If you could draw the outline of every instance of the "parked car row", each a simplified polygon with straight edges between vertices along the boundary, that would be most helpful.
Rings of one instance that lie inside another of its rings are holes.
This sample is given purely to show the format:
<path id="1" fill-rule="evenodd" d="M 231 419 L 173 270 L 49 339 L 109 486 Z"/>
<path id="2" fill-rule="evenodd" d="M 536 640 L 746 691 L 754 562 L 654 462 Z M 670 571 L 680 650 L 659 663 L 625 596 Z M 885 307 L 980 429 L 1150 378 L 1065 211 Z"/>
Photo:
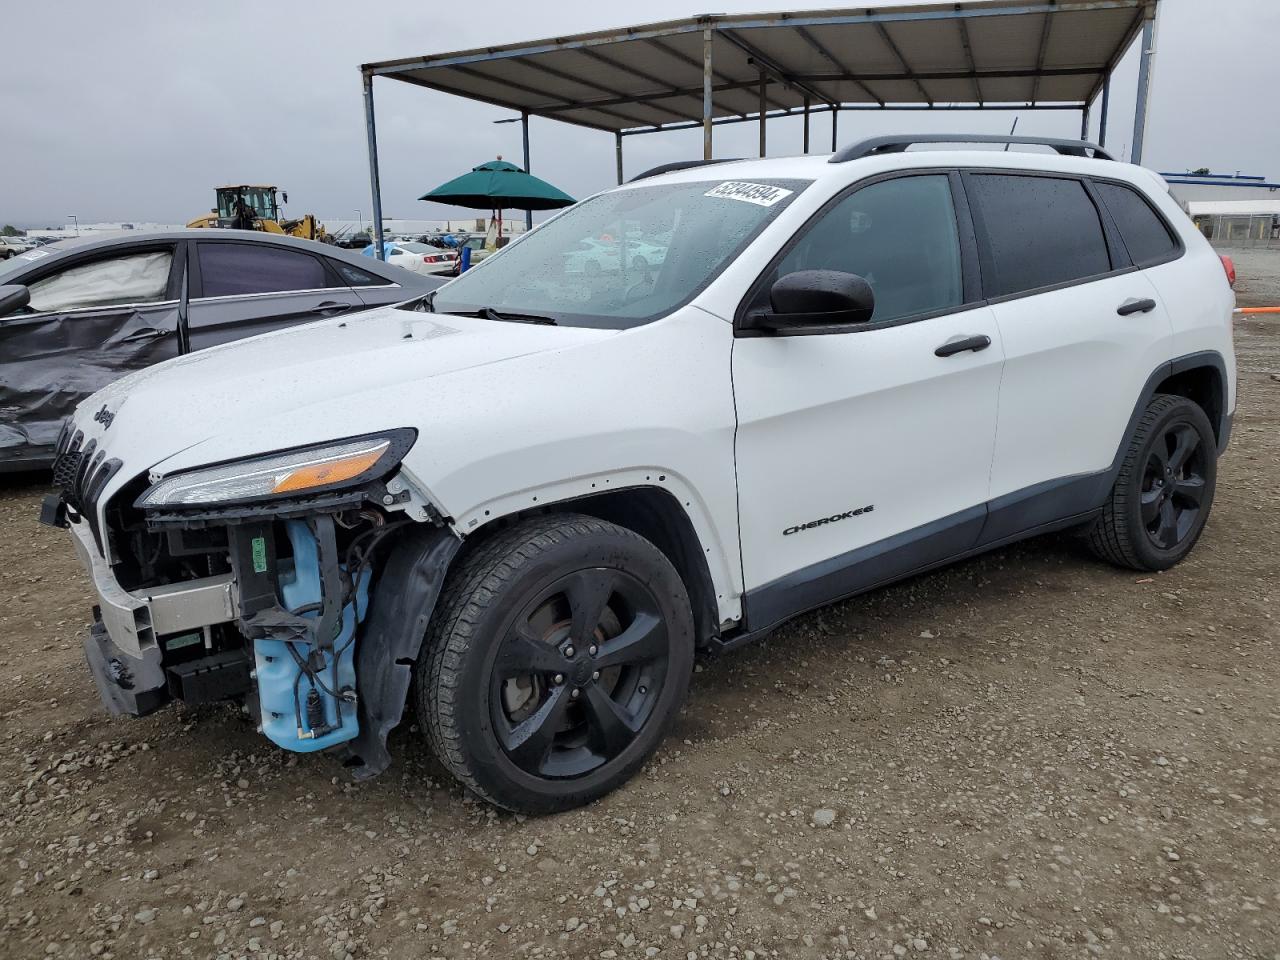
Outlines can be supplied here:
<path id="1" fill-rule="evenodd" d="M 22 251 L 0 266 L 0 279 L 9 305 L 0 320 L 0 472 L 49 466 L 60 424 L 82 399 L 124 374 L 191 351 L 312 320 L 410 299 L 432 290 L 443 281 L 315 242 L 255 232 L 181 230 L 103 239 L 67 240 L 53 247 Z"/>

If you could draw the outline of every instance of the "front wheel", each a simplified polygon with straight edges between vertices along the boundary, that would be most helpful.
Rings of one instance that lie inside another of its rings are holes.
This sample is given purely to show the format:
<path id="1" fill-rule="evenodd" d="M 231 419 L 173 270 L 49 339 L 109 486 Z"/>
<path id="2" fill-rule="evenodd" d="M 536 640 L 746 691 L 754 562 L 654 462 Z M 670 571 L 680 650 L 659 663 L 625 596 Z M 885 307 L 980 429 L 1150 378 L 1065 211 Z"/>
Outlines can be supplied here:
<path id="1" fill-rule="evenodd" d="M 439 758 L 462 783 L 492 803 L 520 813 L 551 813 L 591 802 L 629 779 L 658 745 L 684 700 L 692 670 L 694 639 L 690 604 L 681 579 L 661 551 L 632 531 L 584 515 L 558 515 L 527 520 L 483 542 L 451 572 L 419 658 L 415 699 L 419 717 Z"/>
<path id="2" fill-rule="evenodd" d="M 1165 570 L 1182 560 L 1193 549 L 1207 521 L 1215 491 L 1217 458 L 1216 441 L 1209 421 L 1201 406 L 1184 397 L 1162 394 L 1151 399 L 1134 432 L 1109 499 L 1089 531 L 1089 542 L 1096 555 L 1114 564 L 1144 571 Z"/>

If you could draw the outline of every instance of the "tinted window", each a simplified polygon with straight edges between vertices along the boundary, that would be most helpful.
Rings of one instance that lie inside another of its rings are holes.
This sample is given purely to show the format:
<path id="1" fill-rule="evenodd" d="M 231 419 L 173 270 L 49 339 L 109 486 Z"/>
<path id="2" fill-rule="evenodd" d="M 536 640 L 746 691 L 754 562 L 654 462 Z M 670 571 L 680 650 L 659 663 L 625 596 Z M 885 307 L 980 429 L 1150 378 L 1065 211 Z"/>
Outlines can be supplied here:
<path id="1" fill-rule="evenodd" d="M 966 179 L 970 199 L 977 209 L 979 232 L 987 255 L 983 260 L 983 281 L 985 296 L 998 297 L 1109 272 L 1111 265 L 1098 212 L 1083 185 L 1077 180 L 1030 176 L 975 174 Z"/>
<path id="2" fill-rule="evenodd" d="M 392 281 L 376 276 L 342 261 L 330 260 L 329 262 L 344 282 L 353 287 L 359 286 L 389 285 Z"/>
<path id="3" fill-rule="evenodd" d="M 263 244 L 202 242 L 197 245 L 204 297 L 209 297 L 314 289 L 327 287 L 327 278 L 320 260 L 308 254 Z"/>
<path id="4" fill-rule="evenodd" d="M 1095 187 L 1115 222 L 1131 258 L 1139 266 L 1145 266 L 1167 259 L 1174 253 L 1177 245 L 1164 223 L 1142 196 L 1134 189 L 1117 184 L 1096 182 Z"/>
<path id="5" fill-rule="evenodd" d="M 49 312 L 124 304 L 159 302 L 165 299 L 172 261 L 172 250 L 156 250 L 111 258 L 71 267 L 30 284 L 29 310 L 36 312 Z"/>
<path id="6" fill-rule="evenodd" d="M 835 270 L 857 274 L 867 280 L 876 295 L 873 321 L 890 320 L 961 305 L 963 297 L 959 241 L 949 181 L 945 175 L 926 175 L 885 180 L 860 189 L 843 199 L 809 228 L 783 259 L 774 278 L 801 270 Z"/>

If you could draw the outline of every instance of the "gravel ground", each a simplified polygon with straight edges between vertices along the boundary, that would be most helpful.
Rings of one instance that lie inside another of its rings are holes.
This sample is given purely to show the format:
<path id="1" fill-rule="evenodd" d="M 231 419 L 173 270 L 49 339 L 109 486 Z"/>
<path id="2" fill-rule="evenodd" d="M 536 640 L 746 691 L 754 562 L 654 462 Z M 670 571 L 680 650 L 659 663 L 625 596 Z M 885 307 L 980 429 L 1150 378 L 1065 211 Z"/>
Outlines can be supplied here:
<path id="1" fill-rule="evenodd" d="M 1169 573 L 1146 577 L 1101 566 L 1067 536 L 1031 541 L 800 619 L 751 649 L 699 664 L 689 704 L 665 748 L 630 785 L 589 808 L 532 820 L 496 812 L 453 787 L 412 729 L 393 737 L 397 764 L 377 781 L 353 786 L 327 758 L 290 756 L 266 744 L 232 708 L 171 709 L 141 720 L 106 718 L 82 662 L 81 639 L 91 598 L 65 535 L 36 526 L 37 485 L 0 488 L 0 913 L 0 957 L 232 958 L 499 957 L 827 958 L 1280 957 L 1280 703 L 1279 624 L 1280 319 L 1238 323 L 1240 398 L 1233 445 L 1222 463 L 1214 515 L 1193 557 Z M 1280 253 L 1238 255 L 1241 303 L 1277 302 Z"/>

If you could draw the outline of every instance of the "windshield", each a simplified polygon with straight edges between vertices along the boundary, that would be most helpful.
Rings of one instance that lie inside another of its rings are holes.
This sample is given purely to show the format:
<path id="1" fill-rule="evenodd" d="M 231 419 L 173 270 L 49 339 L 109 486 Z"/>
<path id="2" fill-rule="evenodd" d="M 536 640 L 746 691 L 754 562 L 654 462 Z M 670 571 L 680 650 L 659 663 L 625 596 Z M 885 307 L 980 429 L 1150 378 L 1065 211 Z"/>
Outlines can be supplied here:
<path id="1" fill-rule="evenodd" d="M 489 260 L 440 289 L 432 302 L 436 312 L 477 313 L 486 310 L 551 317 L 561 324 L 623 329 L 666 314 L 690 300 L 713 279 L 722 265 L 731 259 L 811 181 L 769 179 L 750 182 L 721 180 L 644 186 L 607 192 L 574 206 Z"/>

